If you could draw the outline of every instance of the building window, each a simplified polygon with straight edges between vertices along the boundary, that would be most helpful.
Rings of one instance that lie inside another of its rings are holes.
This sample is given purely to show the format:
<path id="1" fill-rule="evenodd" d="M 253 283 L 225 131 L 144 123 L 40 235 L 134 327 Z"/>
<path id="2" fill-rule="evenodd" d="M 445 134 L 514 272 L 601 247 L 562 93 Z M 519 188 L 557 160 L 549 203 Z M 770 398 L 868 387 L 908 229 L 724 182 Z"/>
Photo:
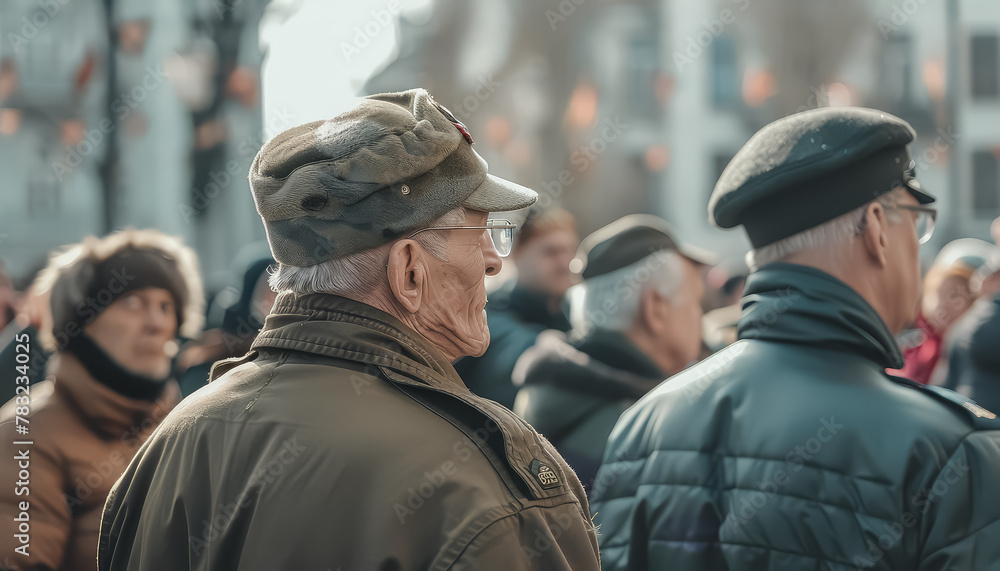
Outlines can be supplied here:
<path id="1" fill-rule="evenodd" d="M 717 107 L 728 108 L 737 105 L 740 99 L 740 89 L 736 58 L 736 46 L 734 38 L 728 35 L 723 35 L 712 41 L 711 48 L 712 65 L 711 72 L 711 91 L 713 104 Z"/>
<path id="2" fill-rule="evenodd" d="M 54 176 L 46 172 L 37 174 L 30 178 L 28 184 L 28 211 L 30 217 L 46 217 L 59 213 L 62 190 L 61 186 Z"/>
<path id="3" fill-rule="evenodd" d="M 903 103 L 908 100 L 911 94 L 911 86 L 913 79 L 913 60 L 912 39 L 906 35 L 893 35 L 885 42 L 880 76 L 881 84 L 881 92 L 890 103 L 897 104 Z"/>
<path id="4" fill-rule="evenodd" d="M 994 216 L 1000 207 L 1000 167 L 996 156 L 992 150 L 975 151 L 972 156 L 973 164 L 973 195 L 972 199 L 973 210 L 977 213 L 984 211 L 990 216 Z"/>
<path id="5" fill-rule="evenodd" d="M 1000 96 L 1000 38 L 996 35 L 976 35 L 971 38 L 971 94 L 974 99 L 994 99 Z"/>
<path id="6" fill-rule="evenodd" d="M 648 117 L 655 117 L 659 111 L 655 90 L 657 76 L 660 69 L 659 56 L 659 50 L 656 36 L 652 34 L 644 34 L 631 37 L 628 42 L 627 82 L 628 98 L 632 110 L 638 115 Z"/>
<path id="7" fill-rule="evenodd" d="M 723 172 L 735 155 L 735 152 L 716 151 L 713 155 L 711 166 L 712 170 L 711 174 L 710 183 L 708 186 L 705 202 L 706 208 L 716 184 L 721 177 Z"/>

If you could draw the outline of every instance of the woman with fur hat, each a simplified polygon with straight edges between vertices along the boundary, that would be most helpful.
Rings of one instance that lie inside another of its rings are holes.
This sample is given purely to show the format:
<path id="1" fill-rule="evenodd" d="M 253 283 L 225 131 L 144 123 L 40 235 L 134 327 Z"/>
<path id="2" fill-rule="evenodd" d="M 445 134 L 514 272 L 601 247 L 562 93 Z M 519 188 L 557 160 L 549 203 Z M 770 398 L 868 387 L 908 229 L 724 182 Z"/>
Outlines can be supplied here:
<path id="1" fill-rule="evenodd" d="M 125 230 L 100 239 L 92 237 L 54 254 L 33 287 L 50 295 L 52 325 L 39 335 L 44 346 L 54 353 L 44 381 L 32 384 L 35 379 L 20 378 L 16 396 L 0 410 L 1 455 L 18 460 L 4 463 L 0 497 L 5 563 L 21 569 L 93 569 L 96 561 L 100 516 L 107 494 L 145 439 L 180 399 L 180 391 L 170 375 L 179 335 L 191 337 L 199 332 L 202 320 L 203 294 L 195 253 L 176 239 L 154 230 Z M 30 354 L 43 348 L 25 345 L 23 352 Z M 28 428 L 28 434 L 17 432 L 20 425 Z"/>

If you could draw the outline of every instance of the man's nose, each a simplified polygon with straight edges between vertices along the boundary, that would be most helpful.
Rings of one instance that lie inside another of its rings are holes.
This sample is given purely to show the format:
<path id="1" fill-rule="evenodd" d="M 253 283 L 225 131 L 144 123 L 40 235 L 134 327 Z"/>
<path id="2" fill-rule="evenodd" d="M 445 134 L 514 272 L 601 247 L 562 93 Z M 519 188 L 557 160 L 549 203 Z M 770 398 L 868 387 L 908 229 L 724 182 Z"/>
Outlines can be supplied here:
<path id="1" fill-rule="evenodd" d="M 486 265 L 485 272 L 487 276 L 492 276 L 498 274 L 502 267 L 502 259 L 496 249 L 490 236 L 488 231 L 485 231 L 481 239 L 481 244 L 483 249 L 485 265 Z"/>

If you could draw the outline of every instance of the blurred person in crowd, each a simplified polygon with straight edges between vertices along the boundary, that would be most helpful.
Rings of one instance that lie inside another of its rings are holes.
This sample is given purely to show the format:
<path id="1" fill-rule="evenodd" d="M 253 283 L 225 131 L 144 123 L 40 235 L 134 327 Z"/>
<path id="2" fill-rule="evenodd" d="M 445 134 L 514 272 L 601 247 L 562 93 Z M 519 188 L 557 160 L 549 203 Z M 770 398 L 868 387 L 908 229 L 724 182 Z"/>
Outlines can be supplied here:
<path id="1" fill-rule="evenodd" d="M 101 511 L 109 490 L 142 444 L 179 399 L 179 389 L 169 374 L 178 334 L 195 335 L 200 327 L 203 302 L 196 255 L 176 239 L 153 230 L 125 230 L 100 239 L 91 237 L 54 255 L 33 286 L 47 293 L 51 309 L 50 326 L 41 330 L 41 340 L 54 355 L 49 366 L 50 379 L 29 386 L 19 381 L 17 395 L 0 410 L 3 457 L 19 461 L 3 463 L 4 486 L 0 489 L 0 518 L 4 523 L 3 555 L 21 569 L 92 569 L 96 558 Z M 29 355 L 40 348 L 28 345 L 24 350 Z M 26 516 L 28 532 L 18 526 Z M 27 433 L 16 432 L 17 425 L 29 428 Z M 19 475 L 22 468 L 30 473 L 30 479 Z M 14 444 L 25 439 L 32 444 Z"/>
<path id="2" fill-rule="evenodd" d="M 276 262 L 269 255 L 251 261 L 243 272 L 238 299 L 224 310 L 222 327 L 206 330 L 199 339 L 183 347 L 178 359 L 177 369 L 182 372 L 177 376 L 182 394 L 186 397 L 206 384 L 212 366 L 217 361 L 245 355 L 263 324 L 265 318 L 270 311 L 277 294 L 269 286 L 268 268 Z"/>
<path id="3" fill-rule="evenodd" d="M 953 328 L 946 342 L 946 367 L 935 373 L 935 381 L 943 387 L 957 391 L 973 400 L 978 404 L 990 410 L 1000 410 L 1000 310 L 1000 249 L 994 246 L 985 263 L 971 276 L 970 287 L 978 297 L 972 306 Z"/>
<path id="4" fill-rule="evenodd" d="M 21 282 L 29 284 L 23 294 L 18 294 L 17 308 L 14 318 L 0 333 L 0 397 L 0 401 L 5 402 L 15 396 L 18 377 L 27 377 L 29 385 L 45 379 L 46 366 L 50 355 L 39 340 L 39 332 L 51 328 L 51 311 L 49 305 L 49 296 L 47 291 L 41 291 L 33 285 L 38 275 L 49 263 L 46 261 Z M 18 353 L 23 350 L 17 346 L 27 344 L 33 348 L 27 364 L 26 376 L 23 369 L 19 373 Z"/>
<path id="5" fill-rule="evenodd" d="M 944 336 L 956 321 L 967 311 L 974 301 L 974 296 L 970 290 L 969 281 L 975 271 L 984 264 L 991 248 L 990 244 L 982 240 L 967 238 L 953 241 L 942 248 L 923 280 L 919 311 L 912 328 L 898 336 L 905 363 L 902 369 L 889 369 L 890 374 L 899 375 L 923 384 L 928 384 L 942 353 L 942 344 Z"/>
<path id="6" fill-rule="evenodd" d="M 567 331 L 570 325 L 562 309 L 563 298 L 567 289 L 575 283 L 575 276 L 568 268 L 580 243 L 573 216 L 565 210 L 551 208 L 542 210 L 530 210 L 516 239 L 511 258 L 517 269 L 517 277 L 490 294 L 486 308 L 490 332 L 490 345 L 481 357 L 466 357 L 454 363 L 456 370 L 473 393 L 512 408 L 517 389 L 511 382 L 511 374 L 518 357 L 532 345 L 540 332 L 547 329 Z"/>
<path id="7" fill-rule="evenodd" d="M 4 263 L 0 259 L 0 331 L 3 331 L 7 326 L 13 322 L 17 313 L 21 296 L 15 289 L 12 281 L 8 275 Z"/>
<path id="8" fill-rule="evenodd" d="M 702 266 L 712 263 L 710 255 L 688 245 L 677 244 L 665 222 L 649 215 L 628 215 L 595 232 L 583 241 L 576 264 L 581 267 L 583 282 L 570 290 L 572 328 L 568 337 L 553 330 L 539 335 L 537 343 L 523 354 L 514 369 L 514 383 L 521 387 L 513 410 L 553 443 L 588 489 L 599 467 L 606 440 L 621 413 L 667 377 L 681 371 L 698 357 L 701 337 Z"/>
<path id="9" fill-rule="evenodd" d="M 485 311 L 485 276 L 496 274 L 511 246 L 513 223 L 488 219 L 489 212 L 528 208 L 538 197 L 533 191 L 488 174 L 465 126 L 421 88 L 404 92 L 373 95 L 334 119 L 309 123 L 279 134 L 260 150 L 250 171 L 251 187 L 278 267 L 270 282 L 279 295 L 248 355 L 214 365 L 209 386 L 186 399 L 164 422 L 109 495 L 101 529 L 98 569 L 340 568 L 347 569 L 598 569 L 597 540 L 582 485 L 555 449 L 508 409 L 470 393 L 450 363 L 461 356 L 483 354 L 490 340 Z"/>
<path id="10" fill-rule="evenodd" d="M 719 351 L 737 340 L 737 326 L 741 313 L 740 301 L 749 269 L 746 264 L 744 255 L 737 258 L 727 259 L 710 269 L 706 277 L 708 287 L 714 290 L 719 304 L 716 308 L 706 312 L 702 320 L 703 338 L 709 354 Z"/>
<path id="11" fill-rule="evenodd" d="M 884 370 L 904 365 L 895 337 L 915 316 L 920 289 L 919 245 L 933 232 L 934 200 L 916 181 L 907 146 L 916 135 L 906 122 L 877 110 L 842 107 L 805 111 L 772 123 L 753 136 L 724 170 L 708 205 L 712 222 L 722 228 L 744 226 L 753 248 L 736 343 L 657 387 L 622 415 L 608 442 L 591 497 L 601 535 L 603 569 L 765 570 L 834 568 L 897 569 L 996 569 L 1000 556 L 1000 487 L 1000 419 L 957 393 L 888 375 Z"/>

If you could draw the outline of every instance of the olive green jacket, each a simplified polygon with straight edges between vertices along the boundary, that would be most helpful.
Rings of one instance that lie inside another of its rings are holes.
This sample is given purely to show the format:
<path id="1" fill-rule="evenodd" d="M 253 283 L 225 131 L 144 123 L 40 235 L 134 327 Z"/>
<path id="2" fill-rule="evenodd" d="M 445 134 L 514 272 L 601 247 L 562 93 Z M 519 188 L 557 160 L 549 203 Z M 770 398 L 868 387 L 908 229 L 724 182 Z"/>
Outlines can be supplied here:
<path id="1" fill-rule="evenodd" d="M 416 333 L 390 315 L 360 303 L 330 295 L 280 295 L 262 331 L 245 357 L 216 364 L 210 384 L 184 401 L 146 443 L 109 496 L 103 515 L 98 561 L 100 570 L 340 569 L 344 570 L 599 569 L 596 535 L 581 484 L 553 447 L 507 409 L 470 393 L 447 361 Z"/>

